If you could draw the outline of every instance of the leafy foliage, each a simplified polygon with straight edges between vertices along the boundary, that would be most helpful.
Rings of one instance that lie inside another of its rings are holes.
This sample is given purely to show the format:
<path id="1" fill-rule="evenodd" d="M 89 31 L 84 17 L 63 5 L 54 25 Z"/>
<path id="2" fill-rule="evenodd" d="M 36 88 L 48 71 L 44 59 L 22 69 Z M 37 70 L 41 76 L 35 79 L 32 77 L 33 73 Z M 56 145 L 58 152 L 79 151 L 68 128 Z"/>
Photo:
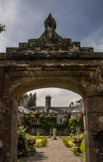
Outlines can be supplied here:
<path id="1" fill-rule="evenodd" d="M 80 146 L 80 150 L 83 154 L 85 151 L 85 140 L 83 139 Z"/>
<path id="2" fill-rule="evenodd" d="M 76 127 L 79 126 L 80 126 L 81 131 L 82 131 L 83 133 L 84 129 L 83 116 L 78 120 L 74 118 L 69 119 L 69 126 L 71 130 L 72 133 L 75 133 L 76 131 Z"/>
<path id="3" fill-rule="evenodd" d="M 36 147 L 41 147 L 45 146 L 47 142 L 47 138 L 42 138 L 44 139 L 36 139 L 36 144 L 33 145 Z"/>
<path id="4" fill-rule="evenodd" d="M 76 129 L 76 128 L 78 125 L 78 120 L 74 118 L 70 118 L 72 119 L 69 119 L 69 126 L 70 128 L 72 133 L 75 133 Z"/>
<path id="5" fill-rule="evenodd" d="M 23 99 L 27 96 L 28 97 L 27 93 L 25 93 L 19 98 L 22 99 Z"/>
<path id="6" fill-rule="evenodd" d="M 80 149 L 76 146 L 73 146 L 72 149 L 72 150 L 74 153 L 75 155 L 78 151 Z"/>
<path id="7" fill-rule="evenodd" d="M 0 33 L 4 31 L 6 31 L 5 26 L 5 25 L 0 24 Z"/>
<path id="8" fill-rule="evenodd" d="M 27 136 L 29 135 L 26 133 L 26 128 L 24 128 L 23 124 L 22 126 L 19 120 L 18 127 L 19 125 L 18 130 L 18 155 L 21 155 L 29 153 L 33 153 L 35 150 L 35 148 L 34 147 L 30 148 L 29 148 Z"/>
<path id="9" fill-rule="evenodd" d="M 78 122 L 78 126 L 80 126 L 82 132 L 84 132 L 84 125 L 83 118 L 83 114 Z"/>
<path id="10" fill-rule="evenodd" d="M 32 106 L 36 106 L 36 101 L 37 97 L 35 92 L 33 95 L 31 92 L 28 97 L 27 107 L 28 105 L 28 107 Z"/>
<path id="11" fill-rule="evenodd" d="M 64 145 L 68 147 L 72 147 L 73 145 L 73 144 L 72 140 L 68 140 L 68 138 L 64 137 L 63 136 L 63 141 Z"/>
<path id="12" fill-rule="evenodd" d="M 41 114 L 37 112 L 39 111 L 37 111 L 32 114 L 25 114 L 24 121 L 24 123 L 25 127 L 32 128 L 34 127 L 35 129 L 37 127 L 42 128 L 47 131 L 49 132 L 50 130 L 50 128 L 57 128 L 57 130 L 61 131 L 65 128 L 68 127 L 68 120 L 66 121 L 62 124 L 57 124 L 56 118 L 56 114 Z M 40 122 L 38 125 L 34 124 L 32 124 L 30 123 L 30 119 L 36 119 L 34 118 L 38 118 Z"/>
<path id="13" fill-rule="evenodd" d="M 25 126 L 20 125 L 18 128 L 18 150 L 19 152 L 23 152 L 23 153 L 29 149 L 28 146 L 28 141 L 26 139 L 26 128 L 23 127 Z"/>

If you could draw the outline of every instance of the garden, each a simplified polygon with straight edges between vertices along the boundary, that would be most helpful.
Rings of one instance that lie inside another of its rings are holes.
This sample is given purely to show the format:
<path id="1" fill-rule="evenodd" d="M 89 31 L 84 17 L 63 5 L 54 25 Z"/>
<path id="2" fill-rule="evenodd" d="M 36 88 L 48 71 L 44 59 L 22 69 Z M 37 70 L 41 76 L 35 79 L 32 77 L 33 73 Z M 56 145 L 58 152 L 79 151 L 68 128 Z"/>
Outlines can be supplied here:
<path id="1" fill-rule="evenodd" d="M 71 148 L 71 151 L 73 151 L 75 155 L 79 155 L 85 162 L 85 147 L 84 134 L 78 135 L 76 135 L 76 127 L 77 129 L 78 125 L 83 133 L 84 128 L 83 123 L 83 118 L 82 118 L 79 120 L 72 118 L 72 119 L 68 117 L 68 120 L 66 121 L 62 124 L 57 124 L 56 121 L 56 115 L 54 114 L 49 115 L 51 114 L 46 115 L 40 114 L 37 112 L 33 113 L 35 114 L 25 114 L 24 126 L 23 124 L 22 126 L 19 120 L 18 135 L 18 160 L 25 156 L 34 154 L 36 151 L 36 147 L 45 147 L 47 142 L 47 139 L 52 137 L 50 135 L 48 136 L 40 136 L 40 135 L 38 132 L 36 136 L 34 136 L 29 134 L 28 131 L 29 128 L 38 126 L 41 128 L 42 128 L 48 132 L 51 130 L 49 129 L 54 127 L 59 130 L 62 130 L 68 126 L 70 128 L 70 132 L 68 132 L 68 136 L 63 136 L 59 137 L 62 138 L 64 145 Z M 39 118 L 40 122 L 39 125 L 31 124 L 30 121 L 31 118 Z"/>
<path id="2" fill-rule="evenodd" d="M 36 147 L 43 147 L 45 146 L 47 142 L 47 138 L 49 138 L 52 136 L 40 136 L 38 132 L 37 136 L 32 136 L 27 133 L 26 132 L 26 128 L 24 128 L 24 126 L 19 123 L 18 134 L 18 162 L 20 162 L 23 157 L 34 154 L 36 150 Z"/>
<path id="3" fill-rule="evenodd" d="M 70 136 L 59 137 L 62 138 L 63 142 L 65 146 L 71 148 L 71 150 L 75 155 L 80 156 L 81 160 L 84 162 L 86 162 L 85 157 L 85 145 L 84 134 L 77 135 L 73 135 L 71 132 Z"/>

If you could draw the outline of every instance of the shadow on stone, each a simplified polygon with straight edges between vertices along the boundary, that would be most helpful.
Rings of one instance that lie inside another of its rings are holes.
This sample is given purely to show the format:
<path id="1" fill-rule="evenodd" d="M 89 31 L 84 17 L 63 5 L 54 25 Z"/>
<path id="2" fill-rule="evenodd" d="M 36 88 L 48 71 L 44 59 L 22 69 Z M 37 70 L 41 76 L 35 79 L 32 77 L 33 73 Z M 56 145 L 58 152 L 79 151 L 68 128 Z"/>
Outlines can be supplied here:
<path id="1" fill-rule="evenodd" d="M 22 161 L 23 162 L 29 162 L 27 161 L 32 162 L 36 162 L 44 160 L 47 160 L 49 158 L 46 156 L 44 156 L 44 152 L 35 152 L 35 154 L 34 155 L 25 157 Z"/>

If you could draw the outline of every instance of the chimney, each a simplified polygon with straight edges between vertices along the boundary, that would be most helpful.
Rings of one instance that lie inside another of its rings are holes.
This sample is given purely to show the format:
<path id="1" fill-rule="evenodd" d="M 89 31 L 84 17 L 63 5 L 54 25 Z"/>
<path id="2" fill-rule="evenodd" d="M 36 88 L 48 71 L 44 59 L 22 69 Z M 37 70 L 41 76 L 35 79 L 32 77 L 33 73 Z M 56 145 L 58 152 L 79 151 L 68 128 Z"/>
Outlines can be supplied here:
<path id="1" fill-rule="evenodd" d="M 45 106 L 46 108 L 50 108 L 51 106 L 51 97 L 49 95 L 45 97 L 46 101 L 45 102 Z"/>

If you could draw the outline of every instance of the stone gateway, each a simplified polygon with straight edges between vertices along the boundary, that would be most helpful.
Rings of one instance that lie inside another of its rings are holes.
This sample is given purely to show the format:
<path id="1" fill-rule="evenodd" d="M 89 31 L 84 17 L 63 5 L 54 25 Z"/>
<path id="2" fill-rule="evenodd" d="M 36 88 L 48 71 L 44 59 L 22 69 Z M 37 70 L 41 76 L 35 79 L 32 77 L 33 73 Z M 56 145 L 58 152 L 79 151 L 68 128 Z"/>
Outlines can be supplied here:
<path id="1" fill-rule="evenodd" d="M 45 30 L 39 39 L 32 39 L 25 43 L 19 43 L 19 47 L 15 48 L 7 48 L 5 53 L 0 53 L 0 162 L 17 162 L 17 142 L 18 120 L 18 100 L 21 95 L 26 92 L 30 90 L 41 88 L 52 87 L 62 88 L 73 91 L 81 95 L 84 101 L 84 111 L 85 129 L 86 151 L 86 162 L 103 162 L 103 138 L 102 140 L 103 133 L 103 72 L 103 53 L 94 52 L 93 48 L 89 48 L 81 47 L 79 42 L 74 42 L 70 39 L 63 38 L 56 33 L 56 22 L 50 13 L 50 15 L 45 21 Z"/>

